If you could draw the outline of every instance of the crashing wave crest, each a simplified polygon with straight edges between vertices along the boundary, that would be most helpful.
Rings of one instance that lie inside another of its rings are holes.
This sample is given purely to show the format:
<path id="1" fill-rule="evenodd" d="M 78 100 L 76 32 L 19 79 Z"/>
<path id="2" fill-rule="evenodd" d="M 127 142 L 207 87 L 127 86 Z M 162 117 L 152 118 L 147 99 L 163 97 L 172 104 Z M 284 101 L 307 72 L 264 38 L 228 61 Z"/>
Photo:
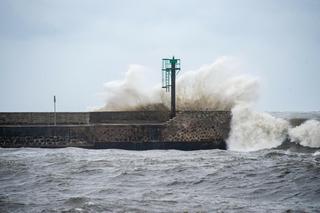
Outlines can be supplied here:
<path id="1" fill-rule="evenodd" d="M 258 97 L 259 85 L 259 79 L 255 77 L 239 72 L 239 67 L 233 58 L 225 57 L 221 57 L 211 64 L 203 66 L 196 70 L 190 71 L 184 71 L 179 74 L 177 80 L 177 110 L 232 110 L 232 114 L 231 129 L 227 143 L 229 149 L 239 151 L 252 151 L 271 148 L 279 146 L 287 137 L 289 132 L 291 140 L 299 142 L 302 146 L 320 147 L 320 124 L 316 121 L 308 121 L 300 126 L 289 130 L 289 124 L 286 120 L 274 117 L 269 114 L 257 112 L 253 111 L 249 105 L 255 103 Z M 128 70 L 125 75 L 123 80 L 113 81 L 106 83 L 104 96 L 106 100 L 106 104 L 97 110 L 102 111 L 126 111 L 149 110 L 160 110 L 165 111 L 169 109 L 170 99 L 169 93 L 164 92 L 160 85 L 152 81 L 153 76 L 159 76 L 154 72 L 141 65 L 130 65 Z"/>
<path id="2" fill-rule="evenodd" d="M 244 102 L 254 102 L 257 98 L 258 94 L 259 82 L 257 78 L 238 72 L 233 58 L 223 57 L 217 60 L 213 63 L 209 65 L 205 65 L 196 70 L 182 72 L 178 75 L 176 92 L 177 94 L 177 110 L 231 110 L 237 103 Z M 170 101 L 170 95 L 164 91 L 158 83 L 154 88 L 149 81 L 150 77 L 156 73 L 150 70 L 145 67 L 140 65 L 130 65 L 128 70 L 125 75 L 123 80 L 113 81 L 104 84 L 105 90 L 104 96 L 106 100 L 106 105 L 97 110 L 118 111 L 134 111 L 140 109 L 150 110 L 163 109 L 169 109 Z"/>
<path id="3" fill-rule="evenodd" d="M 303 146 L 305 146 L 315 148 L 319 148 L 320 146 L 320 122 L 315 120 L 309 120 L 296 127 L 289 130 L 289 134 L 291 141 L 298 143 Z"/>
<path id="4" fill-rule="evenodd" d="M 259 113 L 251 110 L 249 106 L 245 105 L 236 105 L 232 110 L 232 114 L 231 129 L 229 138 L 227 139 L 228 149 L 238 151 L 254 151 L 262 149 L 267 149 L 276 147 L 282 144 L 282 143 L 286 138 L 289 125 L 289 122 L 283 119 L 273 117 L 269 114 L 265 113 Z"/>

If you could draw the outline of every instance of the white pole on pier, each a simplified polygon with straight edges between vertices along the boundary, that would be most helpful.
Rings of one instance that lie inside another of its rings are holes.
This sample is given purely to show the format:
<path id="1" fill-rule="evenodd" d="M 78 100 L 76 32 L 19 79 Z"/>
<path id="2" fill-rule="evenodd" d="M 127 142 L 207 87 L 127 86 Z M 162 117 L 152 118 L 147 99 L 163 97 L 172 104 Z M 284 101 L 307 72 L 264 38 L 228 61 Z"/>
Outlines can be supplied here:
<path id="1" fill-rule="evenodd" d="M 56 127 L 56 97 L 54 94 L 54 124 Z"/>

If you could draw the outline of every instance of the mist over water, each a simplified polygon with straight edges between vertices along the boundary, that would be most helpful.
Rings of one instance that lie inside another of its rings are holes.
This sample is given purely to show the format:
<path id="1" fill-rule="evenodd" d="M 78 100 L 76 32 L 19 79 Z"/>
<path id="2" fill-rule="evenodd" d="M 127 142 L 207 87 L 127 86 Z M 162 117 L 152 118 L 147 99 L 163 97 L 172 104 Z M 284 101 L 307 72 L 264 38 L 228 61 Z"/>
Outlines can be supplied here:
<path id="1" fill-rule="evenodd" d="M 179 74 L 177 78 L 176 92 L 177 110 L 186 111 L 209 110 L 231 110 L 232 114 L 231 130 L 228 140 L 227 138 L 228 149 L 239 151 L 252 151 L 277 147 L 283 143 L 288 138 L 292 141 L 299 143 L 304 146 L 316 147 L 320 147 L 320 126 L 318 121 L 311 121 L 298 127 L 292 128 L 287 120 L 273 116 L 264 112 L 257 112 L 252 109 L 259 96 L 259 85 L 260 80 L 258 77 L 249 75 L 244 72 L 236 59 L 229 57 L 222 57 L 210 64 L 201 66 L 199 69 L 188 71 L 182 70 Z M 170 106 L 170 94 L 161 89 L 161 85 L 151 81 L 156 73 L 141 65 L 130 65 L 128 71 L 126 72 L 123 80 L 112 81 L 105 84 L 105 89 L 104 96 L 106 100 L 106 105 L 97 110 L 116 111 L 155 110 L 168 110 Z"/>

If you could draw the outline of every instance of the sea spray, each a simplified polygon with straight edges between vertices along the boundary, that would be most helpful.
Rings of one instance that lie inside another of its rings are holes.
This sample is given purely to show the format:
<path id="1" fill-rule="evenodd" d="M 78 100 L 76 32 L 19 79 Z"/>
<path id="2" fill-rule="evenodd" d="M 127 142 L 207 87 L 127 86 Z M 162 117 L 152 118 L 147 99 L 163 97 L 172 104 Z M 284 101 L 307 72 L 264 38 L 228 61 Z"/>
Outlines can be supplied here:
<path id="1" fill-rule="evenodd" d="M 136 110 L 139 106 L 143 106 L 153 104 L 160 102 L 160 96 L 154 95 L 157 92 L 149 89 L 151 87 L 146 79 L 146 75 L 148 74 L 148 69 L 141 65 L 133 64 L 129 66 L 128 72 L 126 72 L 123 80 L 117 80 L 108 82 L 104 84 L 104 91 L 105 91 L 103 95 L 106 103 L 104 107 L 98 108 L 98 111 L 131 111 Z"/>
<path id="2" fill-rule="evenodd" d="M 177 104 L 179 110 L 231 110 L 236 105 L 241 102 L 255 102 L 258 96 L 259 84 L 258 78 L 244 74 L 238 71 L 238 67 L 232 64 L 236 64 L 232 58 L 222 57 L 217 60 L 213 63 L 209 65 L 205 65 L 194 71 L 185 72 L 178 78 L 177 85 Z"/>
<path id="3" fill-rule="evenodd" d="M 289 126 L 288 121 L 280 118 L 276 118 L 266 113 L 255 112 L 251 107 L 246 104 L 239 104 L 232 109 L 232 113 L 231 130 L 229 136 L 227 140 L 228 149 L 236 151 L 253 151 L 272 148 L 279 146 L 286 139 Z"/>
<path id="4" fill-rule="evenodd" d="M 237 63 L 235 59 L 228 57 L 221 57 L 211 64 L 203 66 L 196 70 L 190 71 L 183 71 L 178 75 L 177 82 L 177 110 L 230 110 L 240 102 L 254 102 L 258 96 L 259 82 L 257 78 L 239 72 Z M 154 72 L 141 65 L 130 65 L 128 70 L 123 80 L 112 81 L 105 84 L 105 92 L 104 96 L 106 100 L 106 105 L 102 107 L 98 110 L 115 111 L 120 111 L 122 110 L 133 111 L 141 109 L 146 110 L 157 110 L 161 109 L 168 110 L 170 105 L 170 95 L 162 89 L 160 84 L 156 84 L 155 86 L 151 86 L 150 81 L 150 76 L 154 75 Z"/>
<path id="5" fill-rule="evenodd" d="M 250 106 L 255 103 L 258 97 L 259 85 L 259 79 L 255 77 L 239 72 L 239 67 L 235 58 L 225 57 L 221 57 L 211 64 L 201 66 L 198 70 L 187 71 L 183 70 L 178 76 L 177 83 L 177 110 L 184 110 L 198 111 L 205 110 L 232 110 L 231 130 L 227 142 L 228 149 L 239 151 L 252 151 L 271 148 L 279 146 L 288 137 L 289 123 L 285 120 L 271 116 L 271 114 L 255 112 Z M 155 81 L 151 81 L 152 76 L 157 76 L 154 72 L 141 65 L 130 65 L 128 70 L 125 75 L 123 80 L 112 81 L 105 84 L 105 95 L 106 105 L 98 109 L 101 111 L 126 111 L 149 110 L 169 110 L 170 102 L 170 95 L 162 89 L 160 84 L 156 84 Z M 316 147 L 320 147 L 320 127 L 319 122 L 311 121 L 290 130 L 289 133 L 291 140 L 295 141 L 305 146 Z"/>
<path id="6" fill-rule="evenodd" d="M 301 144 L 299 145 L 315 148 L 319 148 L 320 146 L 320 122 L 315 120 L 308 120 L 300 125 L 289 130 L 289 135 L 292 142 L 295 142 Z"/>

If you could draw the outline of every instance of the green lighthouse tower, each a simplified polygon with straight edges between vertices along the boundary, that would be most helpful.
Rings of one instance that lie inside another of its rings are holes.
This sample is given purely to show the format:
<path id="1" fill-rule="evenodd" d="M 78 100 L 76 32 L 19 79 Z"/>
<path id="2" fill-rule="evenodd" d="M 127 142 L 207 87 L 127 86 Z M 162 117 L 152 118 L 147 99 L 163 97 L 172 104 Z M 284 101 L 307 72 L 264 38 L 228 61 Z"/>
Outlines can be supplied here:
<path id="1" fill-rule="evenodd" d="M 172 59 L 168 59 L 166 58 L 162 59 L 162 88 L 165 88 L 167 93 L 171 91 L 171 112 L 170 117 L 172 118 L 176 116 L 176 76 L 180 70 L 181 66 L 180 59 L 175 59 L 173 56 Z"/>

